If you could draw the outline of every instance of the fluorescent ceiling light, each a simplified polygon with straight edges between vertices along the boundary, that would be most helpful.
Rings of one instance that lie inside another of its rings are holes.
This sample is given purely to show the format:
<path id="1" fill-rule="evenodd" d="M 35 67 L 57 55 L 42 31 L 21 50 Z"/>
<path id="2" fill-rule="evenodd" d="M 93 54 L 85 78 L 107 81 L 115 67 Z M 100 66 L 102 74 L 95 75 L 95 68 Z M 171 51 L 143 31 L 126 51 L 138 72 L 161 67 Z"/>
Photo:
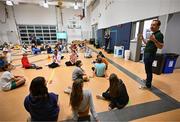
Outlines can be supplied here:
<path id="1" fill-rule="evenodd" d="M 79 9 L 79 7 L 77 1 L 76 2 L 75 0 L 74 9 Z"/>
<path id="2" fill-rule="evenodd" d="M 74 5 L 74 9 L 77 9 L 75 10 L 79 9 L 78 5 Z"/>
<path id="3" fill-rule="evenodd" d="M 11 0 L 6 0 L 6 5 L 13 6 L 13 4 Z"/>
<path id="4" fill-rule="evenodd" d="M 43 6 L 43 7 L 48 8 L 49 8 L 49 7 L 48 3 L 44 3 Z"/>
<path id="5" fill-rule="evenodd" d="M 47 0 L 45 0 L 44 5 L 43 3 L 43 7 L 48 8 L 49 8 L 49 6 L 47 2 Z"/>

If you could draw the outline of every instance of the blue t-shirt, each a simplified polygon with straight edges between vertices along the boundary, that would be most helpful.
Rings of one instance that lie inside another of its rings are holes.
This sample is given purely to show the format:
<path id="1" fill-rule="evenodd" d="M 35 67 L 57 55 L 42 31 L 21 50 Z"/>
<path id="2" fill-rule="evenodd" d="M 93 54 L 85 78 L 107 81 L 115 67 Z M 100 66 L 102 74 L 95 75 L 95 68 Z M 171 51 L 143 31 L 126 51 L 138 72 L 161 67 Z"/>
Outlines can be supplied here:
<path id="1" fill-rule="evenodd" d="M 25 100 L 24 101 L 24 105 L 25 109 L 29 112 L 31 116 L 31 120 L 34 121 L 57 121 L 58 116 L 59 112 L 59 107 L 57 103 L 58 101 L 58 95 L 57 95 L 53 93 L 49 93 L 49 98 L 48 100 L 40 99 L 35 98 L 31 95 L 26 96 Z"/>
<path id="2" fill-rule="evenodd" d="M 106 65 L 103 63 L 95 63 L 95 66 L 96 76 L 101 77 L 105 75 L 105 71 Z"/>

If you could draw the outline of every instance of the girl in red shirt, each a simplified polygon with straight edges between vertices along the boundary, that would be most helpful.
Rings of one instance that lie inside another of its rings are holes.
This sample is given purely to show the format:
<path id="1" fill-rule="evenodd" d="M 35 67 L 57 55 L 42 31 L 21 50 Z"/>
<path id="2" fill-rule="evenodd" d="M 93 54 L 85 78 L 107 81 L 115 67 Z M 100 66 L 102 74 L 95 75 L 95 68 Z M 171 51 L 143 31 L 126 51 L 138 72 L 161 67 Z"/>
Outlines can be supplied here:
<path id="1" fill-rule="evenodd" d="M 23 68 L 28 69 L 42 69 L 42 67 L 39 67 L 34 64 L 30 63 L 29 62 L 28 58 L 26 53 L 24 53 L 22 59 L 21 60 Z"/>

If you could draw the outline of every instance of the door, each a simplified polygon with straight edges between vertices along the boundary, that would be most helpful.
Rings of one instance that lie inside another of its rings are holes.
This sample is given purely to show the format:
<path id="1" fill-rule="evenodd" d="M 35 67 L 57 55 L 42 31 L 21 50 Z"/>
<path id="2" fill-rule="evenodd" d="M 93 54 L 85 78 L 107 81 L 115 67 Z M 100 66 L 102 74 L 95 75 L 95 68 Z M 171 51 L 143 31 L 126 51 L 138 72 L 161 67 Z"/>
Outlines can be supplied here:
<path id="1" fill-rule="evenodd" d="M 109 44 L 108 49 L 110 49 L 111 52 L 115 52 L 114 51 L 115 42 L 117 42 L 117 30 L 111 30 L 110 33 L 110 40 Z"/>

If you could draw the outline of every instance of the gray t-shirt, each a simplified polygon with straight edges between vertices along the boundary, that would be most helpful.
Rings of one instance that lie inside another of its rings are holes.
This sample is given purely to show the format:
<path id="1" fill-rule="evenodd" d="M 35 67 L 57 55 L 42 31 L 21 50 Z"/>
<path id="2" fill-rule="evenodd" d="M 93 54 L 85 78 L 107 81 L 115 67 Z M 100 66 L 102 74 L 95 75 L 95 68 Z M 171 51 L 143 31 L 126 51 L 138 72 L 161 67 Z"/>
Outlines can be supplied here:
<path id="1" fill-rule="evenodd" d="M 84 70 L 82 68 L 78 67 L 76 67 L 73 72 L 72 75 L 72 80 L 74 81 L 79 78 L 83 78 L 82 77 L 84 73 Z"/>

